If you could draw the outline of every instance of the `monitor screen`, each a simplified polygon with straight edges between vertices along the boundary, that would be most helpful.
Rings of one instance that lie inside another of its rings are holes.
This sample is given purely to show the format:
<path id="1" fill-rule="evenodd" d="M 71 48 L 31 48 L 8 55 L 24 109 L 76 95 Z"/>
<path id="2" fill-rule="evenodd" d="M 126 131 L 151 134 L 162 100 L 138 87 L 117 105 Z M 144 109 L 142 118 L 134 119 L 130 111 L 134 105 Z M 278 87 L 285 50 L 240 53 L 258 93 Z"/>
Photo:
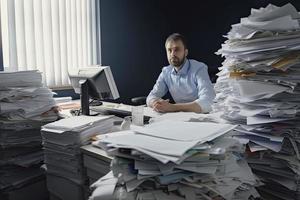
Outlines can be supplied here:
<path id="1" fill-rule="evenodd" d="M 89 98 L 94 99 L 100 100 L 111 99 L 115 99 L 119 98 L 119 93 L 116 86 L 111 70 L 109 66 L 93 66 L 89 67 L 81 68 L 73 70 L 69 70 L 69 76 L 72 86 L 77 94 L 81 94 L 82 112 L 90 112 L 82 110 L 89 106 L 84 104 L 88 104 Z"/>

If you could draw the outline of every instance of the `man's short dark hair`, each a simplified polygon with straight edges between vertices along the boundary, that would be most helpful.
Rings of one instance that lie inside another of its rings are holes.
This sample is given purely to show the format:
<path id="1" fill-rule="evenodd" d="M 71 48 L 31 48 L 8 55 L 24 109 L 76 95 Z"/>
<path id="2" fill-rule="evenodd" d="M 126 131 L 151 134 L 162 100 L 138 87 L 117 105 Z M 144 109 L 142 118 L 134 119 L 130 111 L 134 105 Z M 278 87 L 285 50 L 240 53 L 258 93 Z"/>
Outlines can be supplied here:
<path id="1" fill-rule="evenodd" d="M 168 42 L 173 41 L 182 41 L 182 42 L 186 50 L 187 48 L 187 42 L 184 36 L 178 33 L 174 33 L 169 36 L 168 37 L 166 40 L 165 45 L 166 46 Z"/>

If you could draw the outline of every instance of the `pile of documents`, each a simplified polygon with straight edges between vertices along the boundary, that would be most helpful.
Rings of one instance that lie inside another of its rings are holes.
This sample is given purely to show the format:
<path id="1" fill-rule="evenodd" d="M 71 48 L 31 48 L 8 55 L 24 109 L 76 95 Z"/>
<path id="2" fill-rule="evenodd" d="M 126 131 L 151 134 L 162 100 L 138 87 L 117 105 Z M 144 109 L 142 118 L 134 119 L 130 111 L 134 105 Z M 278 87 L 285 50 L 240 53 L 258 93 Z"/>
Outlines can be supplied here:
<path id="1" fill-rule="evenodd" d="M 300 28 L 299 24 L 300 15 L 293 5 L 287 4 L 282 7 L 269 5 L 265 8 L 252 9 L 250 16 L 241 19 L 239 24 L 233 25 L 227 36 L 228 40 L 217 53 L 225 57 L 224 65 L 220 68 L 219 77 L 215 86 L 217 93 L 217 103 L 214 110 L 223 110 L 223 118 L 234 124 L 240 125 L 235 130 L 234 138 L 248 144 L 250 153 L 247 160 L 251 168 L 261 179 L 265 184 L 259 190 L 266 199 L 296 199 L 299 194 L 300 154 L 299 156 L 300 140 L 299 136 L 300 128 L 300 86 Z"/>
<path id="2" fill-rule="evenodd" d="M 47 88 L 42 86 L 42 77 L 40 72 L 36 71 L 21 71 L 17 72 L 0 72 L 0 116 L 5 118 L 9 120 L 17 120 L 24 119 L 41 120 L 41 115 L 50 110 L 55 106 L 55 101 L 54 101 L 52 92 Z M 57 115 L 48 116 L 49 117 L 57 118 Z M 45 115 L 42 116 L 45 118 Z"/>
<path id="3" fill-rule="evenodd" d="M 50 192 L 62 199 L 83 199 L 84 191 L 84 184 L 86 181 L 86 177 L 84 173 L 80 149 L 81 146 L 88 143 L 93 136 L 109 132 L 113 126 L 113 121 L 112 116 L 73 116 L 75 117 L 66 118 L 43 126 L 42 132 L 45 160 L 47 175 L 47 186 Z M 66 187 L 75 189 L 72 191 L 65 192 Z M 73 194 L 80 194 L 75 196 L 69 196 Z M 61 185 L 61 187 L 57 187 L 57 185 Z"/>
<path id="4" fill-rule="evenodd" d="M 43 159 L 43 153 L 41 143 L 41 138 L 40 129 L 42 124 L 38 122 L 27 121 L 25 122 L 11 123 L 5 122 L 0 122 L 0 193 L 8 193 L 12 191 L 15 191 L 27 185 L 33 184 L 43 176 L 42 170 L 40 169 Z"/>
<path id="5" fill-rule="evenodd" d="M 89 200 L 100 199 L 107 199 L 148 200 L 186 199 L 190 200 L 205 199 L 246 199 L 259 196 L 254 187 L 259 183 L 251 171 L 245 160 L 240 157 L 240 153 L 244 151 L 244 146 L 238 141 L 229 136 L 235 127 L 234 125 L 205 122 L 191 122 L 169 121 L 165 120 L 160 122 L 155 122 L 144 127 L 138 127 L 132 126 L 131 130 L 118 132 L 102 135 L 98 141 L 93 142 L 93 145 L 97 146 L 105 150 L 108 155 L 113 157 L 111 165 L 112 171 L 100 179 L 91 186 L 95 189 Z"/>
<path id="6" fill-rule="evenodd" d="M 41 74 L 36 71 L 24 71 L 22 72 L 0 72 L 0 194 L 4 194 L 9 196 L 10 193 L 18 193 L 19 190 L 23 190 L 45 179 L 43 172 L 40 167 L 43 162 L 42 140 L 40 131 L 42 126 L 57 119 L 57 114 L 50 109 L 54 106 L 54 101 L 50 90 L 42 86 Z M 26 193 L 24 197 L 26 200 Z"/>

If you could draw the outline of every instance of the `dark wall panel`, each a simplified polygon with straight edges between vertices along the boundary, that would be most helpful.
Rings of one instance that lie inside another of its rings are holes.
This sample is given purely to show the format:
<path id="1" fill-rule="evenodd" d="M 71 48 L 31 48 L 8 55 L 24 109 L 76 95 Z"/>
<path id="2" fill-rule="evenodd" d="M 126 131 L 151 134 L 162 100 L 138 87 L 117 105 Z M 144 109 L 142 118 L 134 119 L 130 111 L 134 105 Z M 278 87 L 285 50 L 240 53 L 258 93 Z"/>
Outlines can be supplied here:
<path id="1" fill-rule="evenodd" d="M 1 21 L 0 23 L 0 71 L 3 71 L 4 70 L 3 59 L 3 55 L 2 40 L 2 35 L 1 31 L 2 33 L 1 26 Z"/>
<path id="2" fill-rule="evenodd" d="M 179 32 L 186 36 L 188 40 L 189 50 L 189 57 L 206 63 L 209 67 L 209 73 L 212 80 L 215 80 L 215 75 L 223 60 L 221 57 L 214 54 L 225 40 L 222 36 L 228 32 L 232 24 L 238 23 L 240 18 L 248 16 L 251 8 L 255 8 L 264 7 L 270 3 L 280 6 L 290 2 L 300 11 L 300 0 L 295 0 L 291 1 L 279 0 L 268 1 L 264 0 L 230 0 L 222 1 L 212 0 L 208 1 L 192 0 L 153 0 L 149 1 L 135 0 L 100 0 L 102 56 L 102 64 L 111 66 L 121 97 L 120 101 L 128 103 L 130 98 L 135 96 L 146 95 L 152 88 L 163 66 L 168 64 L 164 47 L 164 42 L 167 36 L 174 32 Z"/>

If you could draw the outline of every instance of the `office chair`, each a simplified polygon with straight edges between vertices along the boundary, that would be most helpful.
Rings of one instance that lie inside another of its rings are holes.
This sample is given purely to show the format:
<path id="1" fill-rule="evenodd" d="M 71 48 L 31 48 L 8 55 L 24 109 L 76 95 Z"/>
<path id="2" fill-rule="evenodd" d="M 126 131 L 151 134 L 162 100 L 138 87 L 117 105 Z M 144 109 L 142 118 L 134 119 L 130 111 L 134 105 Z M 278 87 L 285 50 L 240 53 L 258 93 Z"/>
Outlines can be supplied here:
<path id="1" fill-rule="evenodd" d="M 135 97 L 131 99 L 131 101 L 133 104 L 134 105 L 145 105 L 146 103 L 147 96 L 141 96 L 139 97 Z M 169 99 L 170 104 L 171 103 L 175 103 L 170 93 L 168 91 L 166 95 L 164 95 L 163 99 Z"/>
<path id="2" fill-rule="evenodd" d="M 142 105 L 146 104 L 146 98 L 148 97 L 144 96 L 139 96 L 141 97 L 135 97 L 131 99 L 131 101 L 133 104 L 134 105 L 139 106 L 137 105 Z"/>

